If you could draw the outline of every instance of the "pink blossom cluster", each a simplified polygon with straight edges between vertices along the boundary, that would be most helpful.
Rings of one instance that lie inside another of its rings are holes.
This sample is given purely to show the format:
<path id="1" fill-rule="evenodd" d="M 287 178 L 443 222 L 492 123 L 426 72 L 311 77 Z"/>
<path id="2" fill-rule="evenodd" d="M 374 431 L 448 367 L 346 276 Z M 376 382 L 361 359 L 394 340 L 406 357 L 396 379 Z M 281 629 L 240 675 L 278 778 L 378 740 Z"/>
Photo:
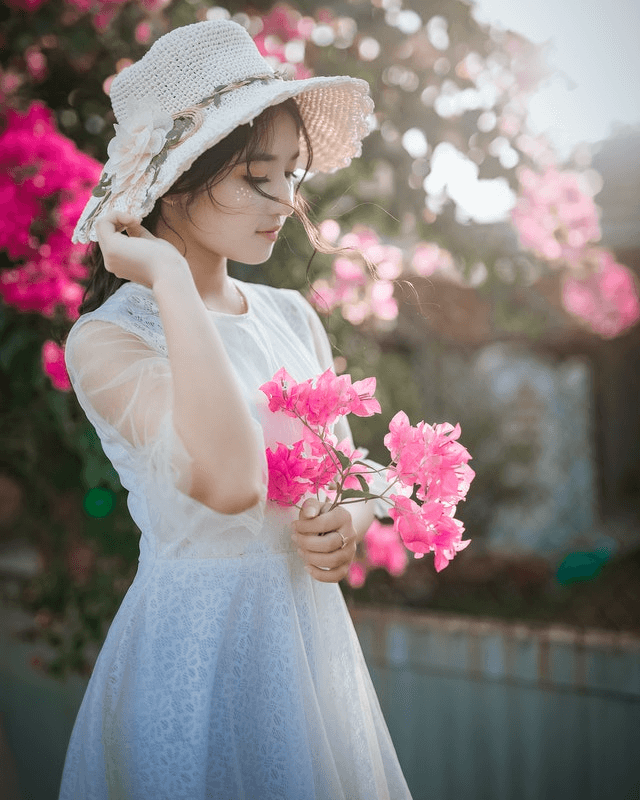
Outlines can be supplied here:
<path id="1" fill-rule="evenodd" d="M 436 273 L 440 273 L 446 276 L 451 276 L 456 272 L 453 257 L 450 252 L 432 242 L 421 242 L 416 245 L 411 261 L 412 268 L 415 273 L 423 277 L 429 277 Z"/>
<path id="2" fill-rule="evenodd" d="M 303 422 L 303 438 L 291 446 L 277 442 L 276 450 L 269 448 L 266 452 L 269 474 L 268 499 L 284 506 L 296 505 L 305 494 L 315 494 L 335 483 L 345 489 L 356 489 L 368 485 L 371 478 L 366 465 L 358 460 L 362 455 L 346 440 L 339 442 L 329 428 L 340 418 L 352 412 L 357 416 L 366 417 L 380 412 L 380 405 L 374 396 L 376 380 L 371 378 L 352 383 L 349 375 L 336 376 L 331 370 L 327 370 L 316 379 L 297 383 L 282 367 L 271 380 L 259 388 L 267 395 L 271 412 L 279 412 Z"/>
<path id="3" fill-rule="evenodd" d="M 290 64 L 296 79 L 302 79 L 312 76 L 311 71 L 304 65 L 305 43 L 310 37 L 315 25 L 313 18 L 301 16 L 299 12 L 289 6 L 281 4 L 276 6 L 267 14 L 261 17 L 262 29 L 253 39 L 262 55 L 278 64 Z"/>
<path id="4" fill-rule="evenodd" d="M 604 338 L 613 338 L 627 330 L 640 319 L 640 300 L 636 278 L 630 269 L 616 262 L 614 257 L 610 252 L 600 248 L 591 248 L 590 259 L 596 263 L 593 271 L 585 276 L 571 275 L 565 276 L 562 289 L 562 302 L 567 311 L 588 322 L 591 329 Z"/>
<path id="5" fill-rule="evenodd" d="M 562 302 L 565 309 L 585 323 L 593 331 L 607 339 L 621 334 L 640 319 L 640 301 L 635 276 L 626 266 L 617 263 L 610 252 L 594 245 L 601 237 L 596 206 L 590 196 L 582 191 L 576 173 L 558 171 L 555 167 L 549 167 L 541 175 L 527 168 L 520 171 L 520 198 L 512 213 L 512 219 L 519 234 L 521 245 L 552 264 L 555 268 L 564 267 L 567 273 L 563 276 Z"/>
<path id="6" fill-rule="evenodd" d="M 465 499 L 475 473 L 469 466 L 470 454 L 458 441 L 461 431 L 459 425 L 453 426 L 448 423 L 430 425 L 422 421 L 416 426 L 411 426 L 405 413 L 400 411 L 392 419 L 384 442 L 392 457 L 392 463 L 387 473 L 388 477 L 397 481 L 404 491 L 390 496 L 393 505 L 389 512 L 394 522 L 394 528 L 408 548 L 419 558 L 428 552 L 434 552 L 436 571 L 443 569 L 459 550 L 467 546 L 469 540 L 461 541 L 464 525 L 454 517 L 457 503 Z M 410 498 L 409 493 L 415 496 L 419 503 Z"/>
<path id="7" fill-rule="evenodd" d="M 361 459 L 363 455 L 346 440 L 338 442 L 331 428 L 339 418 L 351 413 L 364 417 L 380 412 L 380 405 L 374 396 L 375 377 L 352 383 L 349 375 L 337 376 L 329 369 L 316 379 L 298 383 L 282 368 L 271 380 L 260 387 L 268 399 L 269 410 L 300 420 L 303 425 L 303 438 L 291 445 L 280 443 L 266 451 L 269 474 L 268 499 L 282 506 L 297 505 L 306 494 L 318 494 L 321 489 L 333 500 L 333 506 L 357 500 L 378 498 L 390 505 L 389 514 L 394 522 L 393 529 L 373 527 L 366 540 L 369 566 L 383 566 L 396 575 L 405 568 L 406 562 L 400 542 L 418 558 L 429 552 L 434 552 L 436 570 L 441 571 L 458 552 L 468 545 L 469 540 L 462 541 L 463 525 L 455 516 L 457 503 L 465 499 L 475 472 L 468 466 L 470 454 L 459 442 L 460 427 L 445 423 L 432 426 L 422 422 L 412 428 L 404 411 L 394 415 L 384 442 L 393 459 L 386 470 L 388 485 L 382 493 L 375 494 L 371 487 L 373 474 L 380 471 Z M 349 578 L 355 585 L 366 576 L 366 562 L 351 569 Z"/>
<path id="8" fill-rule="evenodd" d="M 341 237 L 339 225 L 331 219 L 321 223 L 320 232 L 325 239 L 345 251 L 337 256 L 333 263 L 333 272 L 330 280 L 320 279 L 313 283 L 309 299 L 320 312 L 329 313 L 338 307 L 343 317 L 354 325 L 359 325 L 369 319 L 385 322 L 394 321 L 398 314 L 398 304 L 394 296 L 394 282 L 403 272 L 403 255 L 400 248 L 383 243 L 373 230 L 364 226 L 357 226 Z M 361 253 L 375 266 L 376 276 L 372 275 L 362 258 Z"/>
<path id="9" fill-rule="evenodd" d="M 519 199 L 512 212 L 512 220 L 519 234 L 521 245 L 545 260 L 559 264 L 563 262 L 571 265 L 580 260 L 585 246 L 600 239 L 601 235 L 597 209 L 591 197 L 583 191 L 576 173 L 558 170 L 553 166 L 539 174 L 528 168 L 524 168 L 519 172 L 520 192 Z"/>
<path id="10" fill-rule="evenodd" d="M 86 269 L 82 263 L 87 247 L 71 244 L 71 234 L 92 187 L 99 180 L 100 164 L 79 151 L 71 141 L 57 132 L 51 112 L 41 103 L 33 103 L 25 114 L 10 110 L 6 116 L 6 129 L 0 137 L 0 204 L 11 211 L 0 218 L 0 249 L 4 249 L 15 265 L 0 274 L 0 296 L 8 303 L 23 311 L 35 311 L 50 317 L 60 306 L 70 319 L 76 319 L 83 289 L 79 282 L 86 276 Z"/>

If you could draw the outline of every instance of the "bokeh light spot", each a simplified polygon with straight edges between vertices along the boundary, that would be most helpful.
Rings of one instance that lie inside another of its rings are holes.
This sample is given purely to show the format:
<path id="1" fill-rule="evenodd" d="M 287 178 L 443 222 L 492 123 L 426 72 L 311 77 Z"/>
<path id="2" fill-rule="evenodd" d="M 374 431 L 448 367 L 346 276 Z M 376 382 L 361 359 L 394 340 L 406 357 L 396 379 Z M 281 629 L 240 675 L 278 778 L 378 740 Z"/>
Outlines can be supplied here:
<path id="1" fill-rule="evenodd" d="M 402 144 L 404 148 L 413 159 L 422 158 L 427 154 L 428 148 L 427 140 L 422 130 L 415 128 L 410 128 L 402 135 Z"/>
<path id="2" fill-rule="evenodd" d="M 113 493 L 107 489 L 99 487 L 94 487 L 87 492 L 84 498 L 83 505 L 86 512 L 89 516 L 96 518 L 102 518 L 107 516 L 113 509 L 115 501 Z"/>

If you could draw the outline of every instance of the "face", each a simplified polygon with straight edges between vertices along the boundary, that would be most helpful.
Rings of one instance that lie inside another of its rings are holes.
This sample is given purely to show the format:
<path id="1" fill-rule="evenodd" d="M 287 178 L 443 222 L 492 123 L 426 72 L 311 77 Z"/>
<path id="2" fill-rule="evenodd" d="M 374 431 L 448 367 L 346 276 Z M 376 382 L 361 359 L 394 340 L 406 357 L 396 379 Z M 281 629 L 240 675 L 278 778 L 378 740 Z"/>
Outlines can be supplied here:
<path id="1" fill-rule="evenodd" d="M 165 203 L 163 213 L 168 222 L 180 235 L 182 248 L 186 245 L 186 257 L 190 264 L 212 264 L 212 259 L 228 259 L 247 264 L 260 264 L 269 258 L 282 226 L 292 211 L 295 184 L 294 171 L 299 155 L 298 131 L 291 115 L 283 110 L 274 119 L 272 134 L 264 149 L 251 163 L 250 167 L 242 160 L 212 189 L 213 203 L 205 190 L 189 206 L 188 213 L 177 197 L 173 205 Z M 254 181 L 265 193 L 277 199 L 263 196 L 248 180 L 249 167 Z"/>

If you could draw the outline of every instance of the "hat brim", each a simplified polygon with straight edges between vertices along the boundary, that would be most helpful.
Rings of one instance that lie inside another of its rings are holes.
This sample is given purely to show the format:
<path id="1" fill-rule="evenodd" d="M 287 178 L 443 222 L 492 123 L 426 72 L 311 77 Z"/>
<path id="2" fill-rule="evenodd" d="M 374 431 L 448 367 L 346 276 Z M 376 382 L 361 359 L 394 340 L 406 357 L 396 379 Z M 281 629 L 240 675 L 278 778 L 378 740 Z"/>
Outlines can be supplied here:
<path id="1" fill-rule="evenodd" d="M 199 128 L 183 142 L 171 148 L 150 186 L 137 186 L 137 191 L 112 195 L 107 198 L 91 197 L 81 215 L 73 235 L 73 242 L 97 241 L 95 222 L 111 211 L 124 211 L 144 219 L 155 203 L 195 161 L 200 155 L 223 139 L 239 126 L 250 122 L 266 109 L 295 97 L 309 136 L 313 152 L 311 171 L 330 173 L 349 165 L 352 159 L 360 155 L 362 139 L 369 133 L 368 117 L 373 112 L 373 103 L 368 94 L 368 84 L 362 80 L 345 76 L 331 77 L 315 77 L 298 80 L 275 80 L 264 83 L 259 81 L 221 95 L 219 105 L 212 103 L 203 109 L 203 121 Z M 301 163 L 306 163 L 305 143 L 301 140 Z M 101 202 L 102 204 L 98 215 L 87 224 Z"/>

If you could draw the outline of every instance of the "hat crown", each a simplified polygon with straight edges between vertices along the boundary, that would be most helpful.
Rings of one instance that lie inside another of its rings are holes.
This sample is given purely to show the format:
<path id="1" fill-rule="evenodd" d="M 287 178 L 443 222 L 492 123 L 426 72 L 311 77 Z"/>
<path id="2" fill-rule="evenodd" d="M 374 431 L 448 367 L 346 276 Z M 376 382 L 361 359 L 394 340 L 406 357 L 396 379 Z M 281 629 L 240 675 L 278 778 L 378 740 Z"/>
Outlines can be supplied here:
<path id="1" fill-rule="evenodd" d="M 119 73 L 113 81 L 110 96 L 116 119 L 120 122 L 145 99 L 152 96 L 168 114 L 176 114 L 201 101 L 217 88 L 255 76 L 274 73 L 273 69 L 260 53 L 249 33 L 239 24 L 226 20 L 212 20 L 176 28 L 158 39 L 141 59 Z"/>

